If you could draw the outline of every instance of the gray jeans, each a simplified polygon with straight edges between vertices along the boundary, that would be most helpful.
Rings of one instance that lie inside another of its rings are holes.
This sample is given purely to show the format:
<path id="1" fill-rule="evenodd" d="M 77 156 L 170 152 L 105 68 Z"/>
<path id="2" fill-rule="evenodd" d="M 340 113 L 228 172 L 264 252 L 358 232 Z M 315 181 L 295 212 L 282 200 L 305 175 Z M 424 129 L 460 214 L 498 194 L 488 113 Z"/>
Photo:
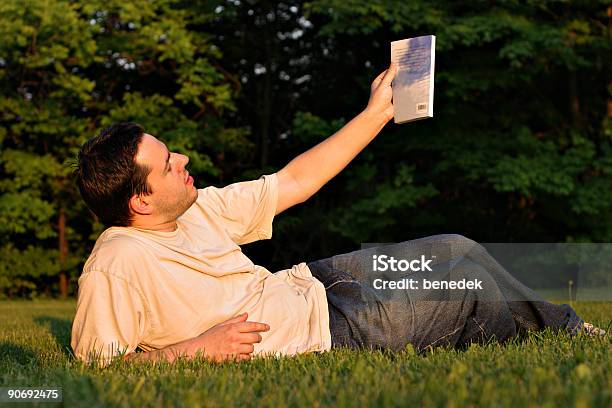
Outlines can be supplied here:
<path id="1" fill-rule="evenodd" d="M 422 238 L 382 247 L 369 248 L 308 263 L 311 273 L 325 285 L 329 308 L 330 326 L 333 347 L 402 349 L 409 343 L 418 349 L 442 345 L 461 347 L 473 342 L 481 343 L 493 338 L 501 342 L 513 337 L 522 331 L 539 330 L 549 327 L 556 330 L 563 329 L 573 334 L 584 322 L 569 305 L 558 305 L 547 302 L 513 277 L 479 244 L 460 235 L 446 234 Z M 487 290 L 459 289 L 430 291 L 378 290 L 371 284 L 374 276 L 398 277 L 396 273 L 381 274 L 373 271 L 372 256 L 381 253 L 401 259 L 418 259 L 423 256 L 433 260 L 434 271 L 409 272 L 404 275 L 418 280 L 427 278 L 480 280 Z"/>

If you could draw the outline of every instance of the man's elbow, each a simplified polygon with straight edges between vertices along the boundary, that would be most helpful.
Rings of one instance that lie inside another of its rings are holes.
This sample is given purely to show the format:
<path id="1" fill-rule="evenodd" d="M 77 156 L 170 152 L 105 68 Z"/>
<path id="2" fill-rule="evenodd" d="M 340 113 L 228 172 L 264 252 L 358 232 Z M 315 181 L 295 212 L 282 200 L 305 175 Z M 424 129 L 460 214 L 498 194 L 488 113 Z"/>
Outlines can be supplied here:
<path id="1" fill-rule="evenodd" d="M 313 193 L 309 191 L 308 187 L 304 185 L 285 168 L 277 173 L 279 182 L 278 197 L 277 214 L 295 205 L 303 203 L 311 197 Z"/>

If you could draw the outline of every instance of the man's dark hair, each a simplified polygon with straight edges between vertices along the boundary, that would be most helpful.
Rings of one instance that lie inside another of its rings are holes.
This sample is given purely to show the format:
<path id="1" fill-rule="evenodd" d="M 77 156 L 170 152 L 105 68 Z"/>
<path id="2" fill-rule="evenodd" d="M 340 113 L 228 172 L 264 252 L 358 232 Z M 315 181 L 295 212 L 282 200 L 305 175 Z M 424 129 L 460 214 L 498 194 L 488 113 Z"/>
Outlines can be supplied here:
<path id="1" fill-rule="evenodd" d="M 96 136 L 84 143 L 78 154 L 75 172 L 79 189 L 82 197 L 91 211 L 96 214 L 102 223 L 106 226 L 129 226 L 132 220 L 132 215 L 129 208 L 129 199 L 135 194 L 152 194 L 152 188 L 147 182 L 147 177 L 151 170 L 148 166 L 140 165 L 134 160 L 144 133 L 143 127 L 134 123 L 118 123 L 104 129 Z"/>

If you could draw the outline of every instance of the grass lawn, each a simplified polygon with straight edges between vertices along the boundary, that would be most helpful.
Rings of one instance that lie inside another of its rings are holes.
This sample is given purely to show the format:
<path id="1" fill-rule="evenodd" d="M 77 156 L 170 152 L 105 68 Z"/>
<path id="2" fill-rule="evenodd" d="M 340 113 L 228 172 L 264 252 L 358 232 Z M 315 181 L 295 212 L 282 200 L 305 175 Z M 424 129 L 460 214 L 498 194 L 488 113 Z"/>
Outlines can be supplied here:
<path id="1" fill-rule="evenodd" d="M 408 349 L 400 353 L 372 351 L 362 352 L 344 350 L 279 359 L 255 359 L 247 363 L 214 365 L 204 361 L 179 362 L 174 365 L 118 362 L 104 369 L 88 366 L 73 360 L 69 350 L 70 328 L 75 306 L 75 301 L 4 301 L 0 303 L 0 386 L 62 386 L 65 406 L 194 406 L 351 406 L 597 406 L 612 407 L 612 361 L 610 357 L 610 335 L 602 338 L 570 337 L 547 331 L 528 335 L 503 344 L 472 345 L 465 351 L 440 348 L 421 353 Z M 612 324 L 612 302 L 580 302 L 573 305 L 580 316 L 610 331 Z"/>

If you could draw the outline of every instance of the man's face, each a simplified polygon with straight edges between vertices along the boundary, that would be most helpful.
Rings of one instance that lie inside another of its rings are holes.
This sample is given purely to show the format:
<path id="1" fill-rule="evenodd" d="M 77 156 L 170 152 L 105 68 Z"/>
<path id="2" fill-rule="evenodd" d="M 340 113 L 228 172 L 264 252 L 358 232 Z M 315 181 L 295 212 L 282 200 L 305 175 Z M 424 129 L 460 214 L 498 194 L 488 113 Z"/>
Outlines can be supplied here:
<path id="1" fill-rule="evenodd" d="M 189 160 L 187 156 L 169 151 L 165 144 L 151 135 L 145 133 L 138 147 L 136 162 L 142 165 L 147 165 L 151 170 L 147 179 L 153 191 L 151 195 L 147 196 L 154 208 L 154 215 L 162 216 L 165 221 L 173 221 L 185 212 L 197 200 L 198 192 L 194 185 L 193 179 L 185 168 Z"/>

